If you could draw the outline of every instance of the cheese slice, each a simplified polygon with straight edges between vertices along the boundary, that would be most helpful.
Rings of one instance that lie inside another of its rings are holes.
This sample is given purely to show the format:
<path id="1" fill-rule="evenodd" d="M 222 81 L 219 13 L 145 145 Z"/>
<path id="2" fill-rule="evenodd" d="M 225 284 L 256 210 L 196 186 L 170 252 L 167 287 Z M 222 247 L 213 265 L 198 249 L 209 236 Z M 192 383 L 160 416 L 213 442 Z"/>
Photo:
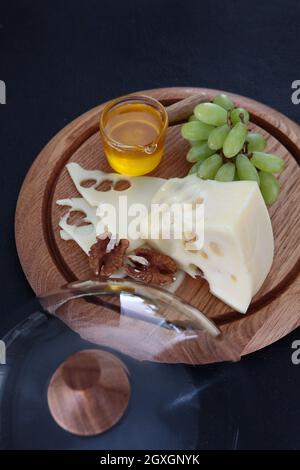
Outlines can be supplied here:
<path id="1" fill-rule="evenodd" d="M 262 197 L 257 183 L 253 181 L 221 182 L 200 179 L 193 174 L 181 179 L 177 178 L 168 180 L 158 191 L 152 199 L 153 204 L 193 203 L 203 201 L 204 207 L 204 246 L 198 251 L 187 249 L 184 240 L 173 239 L 169 240 L 159 239 L 148 239 L 148 243 L 154 248 L 172 257 L 181 269 L 195 278 L 200 269 L 209 284 L 211 293 L 238 311 L 243 313 L 247 310 L 252 298 L 260 288 L 270 270 L 273 259 L 274 246 L 272 228 L 268 211 Z"/>
<path id="2" fill-rule="evenodd" d="M 96 227 L 99 221 L 98 217 L 96 215 L 96 208 L 91 207 L 83 198 L 68 198 L 55 201 L 58 205 L 70 207 L 65 215 L 61 217 L 59 224 L 61 229 L 60 236 L 65 240 L 74 240 L 86 254 L 88 254 L 92 245 L 96 242 Z M 84 214 L 83 221 L 87 223 L 87 225 L 78 226 L 68 223 L 68 219 L 71 213 L 76 211 L 82 212 Z"/>
<path id="3" fill-rule="evenodd" d="M 136 218 L 137 214 L 133 211 L 132 216 L 128 211 L 129 208 L 133 208 L 133 205 L 142 205 L 144 209 L 149 210 L 151 202 L 154 195 L 166 180 L 161 178 L 153 177 L 131 177 L 113 173 L 106 173 L 99 170 L 86 170 L 76 163 L 69 163 L 66 167 L 74 184 L 81 195 L 90 206 L 97 207 L 96 214 L 98 217 L 97 222 L 95 227 L 96 235 L 100 235 L 107 230 L 120 238 L 127 238 L 130 243 L 129 251 L 134 250 L 146 242 L 140 238 L 133 238 L 130 233 L 126 231 L 125 235 L 121 234 L 110 225 L 104 217 L 102 209 L 107 204 L 112 206 L 115 210 L 116 218 L 117 223 L 121 219 L 122 215 L 126 215 L 125 228 L 129 227 L 131 222 Z M 102 182 L 110 182 L 110 189 L 103 191 L 97 189 Z M 129 188 L 122 190 L 117 190 L 116 185 L 120 182 L 126 182 Z M 94 183 L 89 187 L 83 187 L 82 182 L 89 180 Z M 126 207 L 120 205 L 120 200 L 125 201 L 126 198 Z"/>
<path id="4" fill-rule="evenodd" d="M 118 206 L 119 196 L 127 196 L 128 206 L 135 203 L 140 203 L 149 206 L 154 195 L 166 180 L 162 178 L 142 176 L 143 177 L 132 177 L 114 173 L 106 173 L 99 170 L 85 170 L 78 164 L 73 162 L 66 165 L 66 167 L 74 184 L 81 195 L 91 206 L 98 206 L 104 203 L 110 203 L 116 206 Z M 103 191 L 96 189 L 103 181 L 110 181 L 112 184 L 109 190 Z M 129 188 L 122 190 L 115 190 L 116 183 L 123 181 L 128 182 Z M 95 181 L 90 187 L 84 187 L 81 183 L 88 180 Z"/>

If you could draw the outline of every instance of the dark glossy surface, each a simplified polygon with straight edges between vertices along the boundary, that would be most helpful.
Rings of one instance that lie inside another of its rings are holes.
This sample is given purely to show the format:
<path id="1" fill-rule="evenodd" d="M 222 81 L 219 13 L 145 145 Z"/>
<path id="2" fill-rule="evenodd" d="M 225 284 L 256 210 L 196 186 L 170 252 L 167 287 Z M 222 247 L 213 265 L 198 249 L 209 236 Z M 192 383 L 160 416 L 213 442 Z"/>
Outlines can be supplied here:
<path id="1" fill-rule="evenodd" d="M 26 315 L 22 307 L 33 295 L 20 268 L 15 250 L 13 229 L 14 209 L 20 186 L 29 167 L 38 153 L 54 134 L 72 119 L 101 102 L 128 92 L 155 87 L 189 85 L 225 89 L 257 99 L 277 109 L 300 123 L 300 107 L 291 103 L 291 82 L 300 78 L 299 18 L 300 4 L 298 0 L 263 0 L 254 4 L 248 1 L 218 0 L 212 2 L 165 0 L 100 1 L 96 0 L 32 1 L 2 0 L 0 10 L 0 78 L 7 83 L 7 104 L 0 107 L 0 131 L 1 161 L 0 184 L 2 227 L 0 235 L 1 247 L 0 279 L 2 287 L 0 335 L 4 333 Z M 242 360 L 240 364 L 210 366 L 204 369 L 225 376 L 225 381 L 215 391 L 217 402 L 221 408 L 230 383 L 234 380 L 250 391 L 242 401 L 253 411 L 240 419 L 237 446 L 241 448 L 300 448 L 299 431 L 300 409 L 299 405 L 300 367 L 291 363 L 292 341 L 300 338 L 299 329 L 279 342 Z M 223 447 L 223 433 L 215 428 L 214 447 Z M 195 378 L 201 380 L 204 368 L 193 368 Z M 236 390 L 232 395 L 233 408 L 238 402 Z M 236 413 L 230 410 L 231 417 Z"/>

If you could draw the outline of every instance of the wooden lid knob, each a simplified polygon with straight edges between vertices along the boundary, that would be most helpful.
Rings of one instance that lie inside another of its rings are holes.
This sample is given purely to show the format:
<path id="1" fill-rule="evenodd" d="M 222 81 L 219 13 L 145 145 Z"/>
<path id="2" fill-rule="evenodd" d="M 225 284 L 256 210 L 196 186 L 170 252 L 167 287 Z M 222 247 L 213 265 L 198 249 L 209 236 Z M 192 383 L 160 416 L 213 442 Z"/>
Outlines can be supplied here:
<path id="1" fill-rule="evenodd" d="M 130 387 L 127 368 L 117 357 L 105 351 L 91 349 L 78 352 L 71 356 L 59 366 L 51 378 L 48 389 L 48 403 L 50 411 L 55 421 L 64 429 L 72 433 L 83 436 L 90 436 L 104 432 L 118 422 L 127 408 L 130 394 Z"/>

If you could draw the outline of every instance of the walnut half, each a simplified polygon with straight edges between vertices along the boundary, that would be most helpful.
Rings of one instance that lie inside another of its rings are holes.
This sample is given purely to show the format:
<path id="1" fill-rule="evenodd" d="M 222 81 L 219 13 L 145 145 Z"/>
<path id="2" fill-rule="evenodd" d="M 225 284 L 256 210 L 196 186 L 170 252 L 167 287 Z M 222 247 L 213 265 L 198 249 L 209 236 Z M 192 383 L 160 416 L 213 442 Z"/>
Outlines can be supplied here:
<path id="1" fill-rule="evenodd" d="M 140 248 L 136 250 L 134 255 L 128 255 L 129 264 L 125 266 L 126 273 L 132 278 L 136 280 L 142 281 L 147 284 L 162 285 L 172 283 L 175 279 L 175 274 L 177 270 L 176 262 L 170 257 L 150 250 L 146 248 Z"/>
<path id="2" fill-rule="evenodd" d="M 89 252 L 89 261 L 90 267 L 96 276 L 100 276 L 105 278 L 109 277 L 117 270 L 123 266 L 123 259 L 126 251 L 129 245 L 129 241 L 125 239 L 122 239 L 117 242 L 113 243 L 111 236 L 111 234 L 107 233 L 100 237 L 97 237 L 97 241 L 91 248 Z"/>

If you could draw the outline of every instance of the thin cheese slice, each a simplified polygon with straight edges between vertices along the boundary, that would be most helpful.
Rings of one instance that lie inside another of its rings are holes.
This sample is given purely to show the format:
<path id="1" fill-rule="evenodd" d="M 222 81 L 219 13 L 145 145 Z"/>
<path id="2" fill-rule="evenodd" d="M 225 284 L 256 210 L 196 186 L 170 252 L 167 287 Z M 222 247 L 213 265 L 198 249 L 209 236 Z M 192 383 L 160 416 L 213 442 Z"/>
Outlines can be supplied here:
<path id="1" fill-rule="evenodd" d="M 128 206 L 132 204 L 139 203 L 149 206 L 154 195 L 166 180 L 162 178 L 142 176 L 144 177 L 131 177 L 113 173 L 106 173 L 99 170 L 85 170 L 78 164 L 73 162 L 66 165 L 66 167 L 74 184 L 81 195 L 91 206 L 98 206 L 104 203 L 110 203 L 117 207 L 119 200 L 119 196 L 127 196 Z M 110 181 L 112 184 L 110 189 L 106 191 L 97 190 L 96 188 L 105 181 L 105 182 Z M 128 182 L 129 186 L 127 189 L 121 190 L 115 190 L 116 184 L 120 182 Z M 80 184 L 88 180 L 94 181 L 96 182 L 89 187 L 85 187 Z"/>
<path id="2" fill-rule="evenodd" d="M 57 201 L 58 205 L 70 207 L 68 211 L 60 220 L 59 225 L 62 230 L 60 234 L 64 240 L 74 240 L 86 254 L 88 254 L 92 245 L 96 242 L 96 227 L 99 220 L 96 214 L 96 209 L 92 207 L 82 198 L 72 198 L 68 199 L 62 199 Z M 88 225 L 76 226 L 68 223 L 68 219 L 71 213 L 77 211 L 81 212 L 85 214 L 85 216 L 82 220 L 88 223 Z"/>
<path id="3" fill-rule="evenodd" d="M 131 177 L 113 173 L 106 173 L 99 170 L 86 170 L 76 163 L 68 163 L 67 169 L 74 184 L 81 195 L 90 205 L 97 208 L 96 214 L 98 217 L 98 221 L 95 227 L 96 231 L 96 235 L 101 235 L 104 231 L 108 230 L 115 236 L 119 236 L 118 227 L 115 231 L 112 226 L 102 217 L 102 208 L 107 204 L 111 205 L 115 210 L 116 216 L 115 220 L 118 222 L 122 216 L 126 214 L 127 218 L 125 226 L 129 227 L 131 222 L 136 218 L 137 213 L 128 213 L 127 209 L 132 208 L 135 204 L 138 211 L 138 205 L 142 205 L 145 209 L 149 209 L 151 201 L 154 195 L 165 182 L 165 179 L 154 177 Z M 144 244 L 144 240 L 134 237 L 128 232 L 125 237 L 121 234 L 121 238 L 127 238 L 130 243 L 129 252 Z M 104 182 L 108 183 L 108 190 L 103 191 L 95 189 Z M 126 182 L 129 187 L 123 190 L 116 189 L 120 182 Z M 82 183 L 88 180 L 95 183 L 88 187 L 84 187 Z M 126 207 L 119 205 L 126 200 Z M 121 199 L 122 195 L 126 197 Z"/>

